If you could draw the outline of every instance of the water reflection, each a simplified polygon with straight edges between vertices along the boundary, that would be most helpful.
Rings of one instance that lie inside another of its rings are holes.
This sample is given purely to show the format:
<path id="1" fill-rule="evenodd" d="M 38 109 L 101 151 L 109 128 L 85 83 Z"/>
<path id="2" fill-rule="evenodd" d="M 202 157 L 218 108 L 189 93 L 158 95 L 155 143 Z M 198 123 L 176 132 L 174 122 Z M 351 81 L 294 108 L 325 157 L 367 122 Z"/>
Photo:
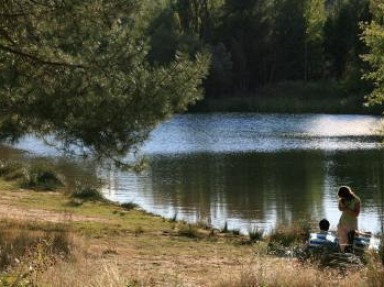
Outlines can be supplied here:
<path id="1" fill-rule="evenodd" d="M 144 147 L 144 153 L 149 154 L 159 154 L 200 153 L 204 152 L 219 153 L 252 152 L 276 152 L 284 150 L 310 150 L 314 149 L 325 150 L 342 150 L 378 148 L 381 136 L 376 128 L 380 125 L 381 119 L 377 117 L 349 115 L 291 115 L 269 114 L 220 114 L 180 115 L 162 125 L 152 133 L 151 139 Z"/>
<path id="2" fill-rule="evenodd" d="M 229 227 L 246 232 L 251 225 L 268 230 L 280 223 L 289 223 L 304 218 L 316 220 L 326 216 L 331 222 L 331 228 L 335 228 L 339 217 L 335 195 L 339 185 L 350 185 L 362 199 L 361 228 L 368 231 L 380 231 L 384 216 L 384 157 L 380 134 L 376 129 L 382 121 L 380 117 L 348 115 L 295 115 L 253 114 L 194 114 L 190 115 L 180 115 L 163 124 L 151 134 L 150 140 L 144 145 L 143 152 L 148 158 L 149 168 L 141 174 L 122 172 L 115 170 L 102 170 L 101 174 L 107 181 L 104 192 L 110 199 L 122 202 L 133 201 L 149 211 L 170 218 L 175 216 L 192 221 L 205 220 L 220 228 L 227 222 Z M 47 153 L 46 148 L 32 137 L 18 146 L 38 154 Z"/>
<path id="3" fill-rule="evenodd" d="M 143 148 L 149 159 L 149 170 L 140 175 L 115 173 L 112 178 L 118 179 L 114 188 L 107 191 L 110 197 L 119 201 L 135 201 L 146 209 L 168 217 L 178 216 L 192 221 L 201 219 L 210 221 L 217 227 L 223 227 L 226 221 L 229 226 L 246 232 L 250 225 L 269 230 L 279 223 L 286 223 L 305 218 L 316 220 L 322 217 L 327 217 L 335 228 L 340 214 L 338 210 L 335 196 L 338 186 L 344 184 L 351 185 L 362 198 L 363 208 L 359 223 L 363 230 L 380 231 L 383 206 L 382 192 L 383 168 L 383 154 L 380 142 L 380 136 L 375 128 L 379 125 L 381 118 L 366 116 L 298 115 L 220 114 L 209 115 L 182 115 L 159 127 L 152 135 L 152 140 Z"/>
<path id="4" fill-rule="evenodd" d="M 146 209 L 171 218 L 177 213 L 180 217 L 191 220 L 208 220 L 218 227 L 222 227 L 226 221 L 234 228 L 246 231 L 251 224 L 267 230 L 274 227 L 276 223 L 288 223 L 305 218 L 316 220 L 322 217 L 327 217 L 335 227 L 340 214 L 337 209 L 336 192 L 339 185 L 344 184 L 351 185 L 362 198 L 363 206 L 360 222 L 363 229 L 379 231 L 383 207 L 383 152 L 371 151 L 362 152 L 328 153 L 317 151 L 301 152 L 225 154 L 197 154 L 193 156 L 155 156 L 150 159 L 150 170 L 140 176 L 116 174 L 112 176 L 114 184 L 110 196 L 120 201 L 136 201 Z"/>

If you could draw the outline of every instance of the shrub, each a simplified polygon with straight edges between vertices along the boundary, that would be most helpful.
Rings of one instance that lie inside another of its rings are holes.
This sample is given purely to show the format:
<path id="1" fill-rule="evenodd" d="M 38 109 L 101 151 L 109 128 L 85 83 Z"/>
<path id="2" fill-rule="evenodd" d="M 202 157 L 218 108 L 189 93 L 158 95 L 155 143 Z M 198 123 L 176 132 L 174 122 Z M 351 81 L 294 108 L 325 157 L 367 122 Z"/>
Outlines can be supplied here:
<path id="1" fill-rule="evenodd" d="M 0 176 L 7 180 L 12 180 L 19 179 L 24 177 L 24 173 L 22 164 L 18 162 L 12 161 L 0 161 Z"/>
<path id="2" fill-rule="evenodd" d="M 128 202 L 124 203 L 121 203 L 120 205 L 123 209 L 128 210 L 132 210 L 138 208 L 138 204 L 137 204 L 133 202 Z"/>
<path id="3" fill-rule="evenodd" d="M 254 227 L 250 227 L 248 231 L 249 238 L 251 242 L 261 241 L 263 238 L 264 231 L 265 230 Z"/>
<path id="4" fill-rule="evenodd" d="M 28 167 L 24 168 L 24 176 L 22 180 L 22 187 L 27 188 L 35 189 L 50 190 L 54 190 L 64 186 L 63 182 L 58 174 L 53 167 L 45 163 L 37 163 L 31 165 Z"/>
<path id="5" fill-rule="evenodd" d="M 103 195 L 102 194 L 98 189 L 91 187 L 87 186 L 83 187 L 79 186 L 81 187 L 76 187 L 75 191 L 71 194 L 71 197 L 76 199 L 80 199 L 86 201 L 103 201 L 105 200 Z"/>

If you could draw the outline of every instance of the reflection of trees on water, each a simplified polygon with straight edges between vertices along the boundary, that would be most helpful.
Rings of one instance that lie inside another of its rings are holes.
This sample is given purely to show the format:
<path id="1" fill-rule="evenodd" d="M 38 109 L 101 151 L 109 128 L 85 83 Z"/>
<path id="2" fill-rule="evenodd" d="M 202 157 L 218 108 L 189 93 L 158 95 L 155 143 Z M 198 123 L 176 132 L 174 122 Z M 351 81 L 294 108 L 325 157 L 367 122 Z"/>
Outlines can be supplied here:
<path id="1" fill-rule="evenodd" d="M 193 212 L 201 219 L 214 218 L 218 219 L 237 218 L 247 221 L 266 222 L 270 224 L 289 222 L 305 218 L 316 220 L 325 215 L 325 210 L 332 209 L 336 211 L 335 217 L 339 216 L 336 206 L 325 206 L 326 203 L 333 204 L 338 186 L 343 184 L 352 186 L 363 200 L 362 212 L 381 213 L 376 215 L 384 222 L 384 153 L 376 150 L 370 151 L 355 151 L 331 153 L 316 151 L 246 154 L 203 154 L 173 157 L 169 156 L 163 156 L 151 158 L 150 167 L 150 176 L 141 179 L 146 182 L 150 181 L 151 188 L 145 191 L 151 193 L 156 205 L 171 206 L 175 209 L 180 208 Z M 324 196 L 330 199 L 324 202 Z M 338 218 L 333 218 L 335 225 Z"/>
<path id="2" fill-rule="evenodd" d="M 277 218 L 288 221 L 323 212 L 322 199 L 322 181 L 324 174 L 322 155 L 318 153 L 303 153 L 257 154 L 249 154 L 226 155 L 203 154 L 180 157 L 159 157 L 151 160 L 151 177 L 154 197 L 158 205 L 163 200 L 171 200 L 172 204 L 196 211 L 200 218 L 208 218 L 218 215 L 227 218 L 231 217 L 252 220 L 265 221 L 274 214 Z"/>

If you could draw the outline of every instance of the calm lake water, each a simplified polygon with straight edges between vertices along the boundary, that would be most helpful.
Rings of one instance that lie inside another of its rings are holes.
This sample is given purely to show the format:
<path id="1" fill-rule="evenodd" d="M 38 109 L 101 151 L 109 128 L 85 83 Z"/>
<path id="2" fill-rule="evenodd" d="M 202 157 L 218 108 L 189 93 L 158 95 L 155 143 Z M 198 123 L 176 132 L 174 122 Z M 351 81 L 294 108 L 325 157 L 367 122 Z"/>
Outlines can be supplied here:
<path id="1" fill-rule="evenodd" d="M 325 216 L 331 223 L 331 229 L 335 229 L 340 213 L 337 208 L 336 192 L 340 185 L 350 185 L 362 199 L 362 210 L 359 219 L 360 230 L 380 232 L 384 215 L 384 151 L 378 129 L 381 123 L 381 117 L 354 115 L 297 115 L 218 113 L 214 114 L 196 114 L 178 115 L 157 128 L 143 148 L 143 153 L 148 159 L 148 169 L 141 174 L 122 172 L 115 170 L 101 173 L 110 182 L 103 191 L 108 198 L 121 202 L 135 202 L 148 211 L 170 218 L 184 219 L 192 222 L 205 221 L 218 228 L 227 226 L 245 233 L 251 228 L 270 230 L 278 224 L 287 224 L 304 219 L 316 222 Z M 27 139 L 19 146 L 37 152 L 47 152 L 32 139 Z"/>

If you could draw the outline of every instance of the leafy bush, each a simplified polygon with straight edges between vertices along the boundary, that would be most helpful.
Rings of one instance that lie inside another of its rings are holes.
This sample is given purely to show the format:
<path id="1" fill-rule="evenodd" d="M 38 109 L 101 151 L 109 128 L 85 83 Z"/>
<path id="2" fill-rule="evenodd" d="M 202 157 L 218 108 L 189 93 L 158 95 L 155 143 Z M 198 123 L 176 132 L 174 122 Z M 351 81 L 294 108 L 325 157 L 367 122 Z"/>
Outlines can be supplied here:
<path id="1" fill-rule="evenodd" d="M 81 187 L 76 187 L 75 191 L 71 194 L 71 197 L 76 199 L 80 199 L 86 201 L 101 201 L 105 200 L 105 199 L 101 192 L 97 189 L 93 187 L 85 186 L 86 187 L 79 186 Z"/>
<path id="2" fill-rule="evenodd" d="M 2 177 L 6 180 L 13 180 L 17 179 L 22 178 L 24 177 L 24 173 L 22 164 L 20 162 L 12 161 L 0 161 L 0 177 Z"/>
<path id="3" fill-rule="evenodd" d="M 32 165 L 26 169 L 25 168 L 24 178 L 22 183 L 22 187 L 35 189 L 50 190 L 54 190 L 64 186 L 63 182 L 60 177 L 52 167 L 46 164 L 35 164 L 37 165 Z"/>

